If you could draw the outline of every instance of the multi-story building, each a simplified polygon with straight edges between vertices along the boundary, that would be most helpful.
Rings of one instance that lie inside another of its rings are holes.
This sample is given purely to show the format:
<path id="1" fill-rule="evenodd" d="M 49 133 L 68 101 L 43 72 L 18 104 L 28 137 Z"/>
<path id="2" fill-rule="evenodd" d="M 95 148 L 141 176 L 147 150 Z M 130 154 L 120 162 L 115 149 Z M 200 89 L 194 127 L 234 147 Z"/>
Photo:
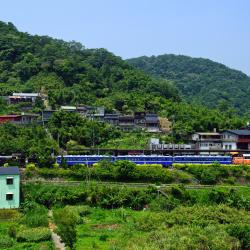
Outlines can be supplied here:
<path id="1" fill-rule="evenodd" d="M 20 175 L 18 167 L 0 167 L 0 209 L 19 208 L 20 202 Z"/>
<path id="2" fill-rule="evenodd" d="M 130 115 L 126 115 L 128 116 L 119 116 L 118 119 L 118 125 L 121 129 L 126 131 L 133 130 L 135 127 L 134 116 Z"/>
<path id="3" fill-rule="evenodd" d="M 1 115 L 0 118 L 0 124 L 3 123 L 9 122 L 17 124 L 22 124 L 24 125 L 29 124 L 36 121 L 39 116 L 38 114 L 27 113 L 23 113 L 19 115 Z"/>
<path id="4" fill-rule="evenodd" d="M 36 99 L 41 97 L 39 93 L 13 93 L 12 96 L 9 96 L 9 103 L 12 104 L 18 103 L 21 102 L 28 102 L 35 103 Z"/>
<path id="5" fill-rule="evenodd" d="M 104 122 L 110 123 L 111 124 L 115 126 L 119 125 L 118 124 L 119 118 L 119 114 L 117 113 L 114 113 L 110 114 L 105 114 L 104 118 Z"/>
<path id="6" fill-rule="evenodd" d="M 242 129 L 240 130 L 227 130 L 222 133 L 222 145 L 223 149 L 228 150 L 232 150 L 243 149 L 250 150 L 250 130 L 248 129 Z"/>
<path id="7" fill-rule="evenodd" d="M 146 114 L 145 117 L 145 125 L 146 131 L 151 132 L 160 132 L 160 128 L 159 124 L 160 125 L 158 116 L 155 114 Z"/>
<path id="8" fill-rule="evenodd" d="M 220 133 L 214 132 L 198 132 L 192 135 L 192 141 L 195 145 L 195 148 L 201 150 L 221 150 L 222 148 L 222 136 Z"/>

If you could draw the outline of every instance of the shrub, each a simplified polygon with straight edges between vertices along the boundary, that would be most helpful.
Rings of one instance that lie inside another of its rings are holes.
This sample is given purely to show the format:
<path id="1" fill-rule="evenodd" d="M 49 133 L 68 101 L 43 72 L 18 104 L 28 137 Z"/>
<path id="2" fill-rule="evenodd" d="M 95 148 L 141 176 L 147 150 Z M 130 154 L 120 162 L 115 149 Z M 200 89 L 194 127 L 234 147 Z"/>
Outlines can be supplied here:
<path id="1" fill-rule="evenodd" d="M 8 230 L 8 235 L 12 238 L 16 238 L 17 230 L 16 231 L 16 226 L 15 225 L 11 225 Z"/>
<path id="2" fill-rule="evenodd" d="M 48 228 L 44 228 L 40 227 L 42 228 L 23 229 L 18 232 L 16 237 L 18 242 L 37 242 L 46 241 L 51 239 L 51 233 L 49 229 Z"/>
<path id="3" fill-rule="evenodd" d="M 3 249 L 12 247 L 14 242 L 13 239 L 8 236 L 4 235 L 1 235 L 0 238 L 0 249 Z"/>
<path id="4" fill-rule="evenodd" d="M 228 177 L 225 181 L 227 183 L 231 185 L 234 185 L 236 182 L 236 178 L 231 176 L 232 177 Z"/>
<path id="5" fill-rule="evenodd" d="M 66 208 L 56 210 L 54 213 L 54 217 L 58 230 L 58 232 L 61 237 L 63 241 L 70 249 L 74 249 L 74 247 L 76 240 L 76 229 L 77 219 L 76 214 L 68 207 L 64 207 Z"/>
<path id="6" fill-rule="evenodd" d="M 157 229 L 163 224 L 164 224 L 163 219 L 164 214 L 148 212 L 147 212 L 140 217 L 135 220 L 135 226 L 137 230 L 145 232 L 153 231 Z"/>
<path id="7" fill-rule="evenodd" d="M 0 209 L 0 219 L 13 219 L 18 217 L 19 216 L 19 212 L 17 210 L 11 209 Z"/>
<path id="8" fill-rule="evenodd" d="M 178 225 L 166 230 L 157 230 L 150 233 L 148 237 L 147 244 L 148 249 L 180 249 L 184 250 L 191 249 L 218 249 L 222 250 L 235 249 L 239 249 L 239 241 L 225 232 L 223 227 L 216 225 L 211 225 L 207 227 L 203 228 L 194 226 L 178 226 Z"/>
<path id="9" fill-rule="evenodd" d="M 223 203 L 228 205 L 232 207 L 240 208 L 244 208 L 248 210 L 250 209 L 250 200 L 246 198 L 239 194 L 236 190 L 232 189 L 231 189 L 228 191 L 221 190 L 217 189 L 213 189 L 209 194 L 208 197 L 208 201 L 212 202 L 213 203 L 221 204 Z"/>
<path id="10" fill-rule="evenodd" d="M 119 180 L 128 180 L 132 178 L 136 167 L 136 164 L 132 162 L 128 161 L 116 161 L 114 164 L 114 169 L 115 177 Z"/>
<path id="11" fill-rule="evenodd" d="M 241 245 L 241 249 L 250 249 L 250 225 L 248 224 L 233 224 L 228 226 L 227 230 L 230 235 L 240 240 Z"/>
<path id="12" fill-rule="evenodd" d="M 33 206 L 34 207 L 26 211 L 26 213 L 22 220 L 23 223 L 30 227 L 47 227 L 48 225 L 48 211 L 44 206 L 37 204 Z"/>
<path id="13" fill-rule="evenodd" d="M 31 171 L 31 172 L 36 170 L 36 165 L 33 163 L 28 163 L 26 166 L 26 171 Z"/>
<path id="14" fill-rule="evenodd" d="M 183 185 L 175 186 L 177 185 L 171 187 L 171 193 L 173 196 L 173 197 L 182 201 L 186 201 L 190 199 L 190 195 L 188 191 L 185 189 Z"/>
<path id="15" fill-rule="evenodd" d="M 159 198 L 152 201 L 149 205 L 150 210 L 155 211 L 171 211 L 179 205 L 180 205 L 180 201 L 179 200 L 174 198 L 171 196 L 167 197 L 159 197 Z"/>

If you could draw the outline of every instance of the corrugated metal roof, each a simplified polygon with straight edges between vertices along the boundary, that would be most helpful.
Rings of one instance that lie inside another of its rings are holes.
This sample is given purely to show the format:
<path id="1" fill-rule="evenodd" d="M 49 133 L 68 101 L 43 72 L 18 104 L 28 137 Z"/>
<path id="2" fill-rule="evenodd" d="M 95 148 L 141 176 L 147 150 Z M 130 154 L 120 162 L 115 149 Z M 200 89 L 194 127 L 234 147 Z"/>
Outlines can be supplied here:
<path id="1" fill-rule="evenodd" d="M 225 132 L 234 133 L 232 134 L 241 135 L 246 135 L 250 136 L 250 130 L 227 130 L 223 132 Z"/>
<path id="2" fill-rule="evenodd" d="M 39 93 L 13 93 L 13 96 L 26 97 L 38 97 L 39 95 Z"/>
<path id="3" fill-rule="evenodd" d="M 19 169 L 18 167 L 0 167 L 0 175 L 18 175 L 20 174 Z"/>

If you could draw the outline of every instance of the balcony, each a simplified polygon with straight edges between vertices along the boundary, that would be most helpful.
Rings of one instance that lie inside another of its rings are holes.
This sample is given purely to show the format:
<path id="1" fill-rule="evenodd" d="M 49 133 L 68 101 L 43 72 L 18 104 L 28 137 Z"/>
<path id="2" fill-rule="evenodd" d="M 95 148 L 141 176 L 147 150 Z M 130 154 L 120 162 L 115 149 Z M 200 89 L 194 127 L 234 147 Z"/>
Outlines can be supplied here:
<path id="1" fill-rule="evenodd" d="M 197 140 L 195 141 L 206 142 L 204 141 L 211 142 L 220 142 L 223 140 L 220 138 L 200 138 Z"/>
<path id="2" fill-rule="evenodd" d="M 223 137 L 222 142 L 237 142 L 238 141 L 237 138 L 224 138 Z"/>
<path id="3" fill-rule="evenodd" d="M 239 138 L 237 142 L 240 143 L 250 143 L 250 138 Z"/>

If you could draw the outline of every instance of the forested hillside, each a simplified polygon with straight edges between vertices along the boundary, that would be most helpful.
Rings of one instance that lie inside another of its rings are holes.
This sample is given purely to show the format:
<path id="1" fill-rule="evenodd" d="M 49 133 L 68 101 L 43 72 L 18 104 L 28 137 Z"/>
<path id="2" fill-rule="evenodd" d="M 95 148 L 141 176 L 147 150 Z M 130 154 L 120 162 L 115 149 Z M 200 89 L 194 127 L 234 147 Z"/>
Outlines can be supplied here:
<path id="1" fill-rule="evenodd" d="M 142 71 L 133 67 L 123 60 L 104 49 L 87 49 L 79 43 L 62 41 L 45 36 L 34 36 L 18 31 L 13 24 L 0 22 L 0 96 L 9 95 L 15 92 L 41 92 L 48 95 L 48 104 L 54 109 L 58 109 L 60 105 L 67 105 L 88 104 L 93 106 L 102 104 L 107 112 L 119 111 L 124 114 L 130 114 L 136 111 L 154 112 L 163 117 L 167 117 L 173 123 L 171 136 L 164 135 L 164 141 L 171 141 L 182 142 L 188 139 L 191 133 L 198 131 L 210 131 L 215 128 L 219 130 L 242 127 L 246 122 L 245 117 L 238 117 L 234 110 L 222 105 L 217 109 L 210 109 L 198 104 L 189 104 L 183 100 L 173 82 L 169 80 L 153 78 Z M 101 147 L 136 148 L 147 144 L 148 137 L 153 135 L 146 134 L 144 131 L 129 133 L 124 132 L 110 125 L 84 119 L 78 114 L 57 111 L 47 124 L 46 133 L 41 125 L 35 124 L 31 126 L 4 125 L 0 127 L 0 148 L 2 154 L 9 154 L 13 152 L 20 152 L 30 157 L 38 157 L 41 166 L 48 164 L 51 152 L 57 153 L 59 148 L 66 149 L 72 145 L 82 147 Z M 18 105 L 7 105 L 5 101 L 0 98 L 0 114 L 20 113 Z M 45 107 L 40 105 L 31 111 L 39 113 Z"/>
<path id="2" fill-rule="evenodd" d="M 195 58 L 179 55 L 166 54 L 164 55 L 148 57 L 145 56 L 126 60 L 132 65 L 143 70 L 147 73 L 154 76 L 173 81 L 186 101 L 204 104 L 209 107 L 219 107 L 222 111 L 232 107 L 238 111 L 249 112 L 250 102 L 249 96 L 250 94 L 250 77 L 239 71 L 231 69 L 222 64 L 217 63 L 207 59 L 199 58 Z"/>
<path id="3" fill-rule="evenodd" d="M 49 102 L 52 107 L 64 104 L 92 104 L 96 102 L 102 103 L 102 99 L 104 98 L 103 104 L 111 109 L 115 108 L 125 112 L 129 112 L 130 108 L 147 109 L 151 108 L 146 106 L 154 96 L 160 96 L 174 100 L 179 100 L 178 92 L 174 86 L 168 81 L 158 81 L 135 69 L 120 58 L 103 49 L 87 49 L 79 43 L 75 42 L 66 42 L 45 36 L 32 36 L 26 33 L 19 32 L 13 24 L 0 22 L 0 95 L 5 95 L 10 94 L 14 91 L 24 92 L 39 91 L 45 92 L 49 97 Z M 130 95 L 135 95 L 139 98 L 141 94 L 150 93 L 146 99 L 132 107 L 126 106 L 122 100 L 128 99 Z M 108 96 L 109 102 L 105 104 L 106 98 Z"/>

